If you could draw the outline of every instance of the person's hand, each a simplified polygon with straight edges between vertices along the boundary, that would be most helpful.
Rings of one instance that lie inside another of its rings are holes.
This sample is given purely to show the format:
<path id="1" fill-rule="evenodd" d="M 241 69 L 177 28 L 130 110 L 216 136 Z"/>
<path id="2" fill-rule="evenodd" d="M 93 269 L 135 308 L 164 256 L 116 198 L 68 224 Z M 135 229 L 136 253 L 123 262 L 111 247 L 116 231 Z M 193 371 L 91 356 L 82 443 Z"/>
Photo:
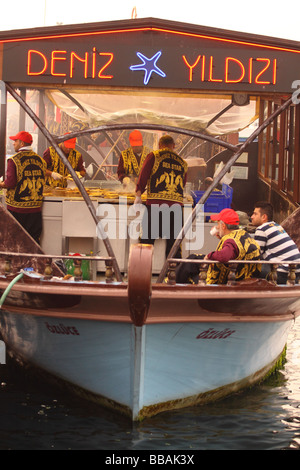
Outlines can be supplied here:
<path id="1" fill-rule="evenodd" d="M 60 180 L 63 178 L 62 175 L 56 172 L 52 172 L 51 175 L 51 176 L 55 181 Z"/>

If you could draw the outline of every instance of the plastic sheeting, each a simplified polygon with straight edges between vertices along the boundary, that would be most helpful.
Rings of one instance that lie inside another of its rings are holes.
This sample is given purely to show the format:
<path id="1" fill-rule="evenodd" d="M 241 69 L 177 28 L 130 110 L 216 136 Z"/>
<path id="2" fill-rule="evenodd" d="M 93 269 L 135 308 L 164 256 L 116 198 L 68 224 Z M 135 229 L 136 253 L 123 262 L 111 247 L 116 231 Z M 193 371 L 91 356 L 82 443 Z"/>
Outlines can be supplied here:
<path id="1" fill-rule="evenodd" d="M 161 93 L 149 94 L 130 91 L 90 93 L 70 92 L 68 96 L 58 91 L 47 91 L 48 96 L 54 104 L 72 118 L 82 122 L 91 127 L 110 124 L 137 124 L 157 124 L 177 127 L 219 136 L 238 131 L 246 127 L 257 118 L 257 102 L 251 99 L 249 104 L 245 106 L 233 106 L 208 126 L 211 120 L 230 105 L 232 97 L 203 97 L 203 95 L 193 95 L 173 93 Z"/>

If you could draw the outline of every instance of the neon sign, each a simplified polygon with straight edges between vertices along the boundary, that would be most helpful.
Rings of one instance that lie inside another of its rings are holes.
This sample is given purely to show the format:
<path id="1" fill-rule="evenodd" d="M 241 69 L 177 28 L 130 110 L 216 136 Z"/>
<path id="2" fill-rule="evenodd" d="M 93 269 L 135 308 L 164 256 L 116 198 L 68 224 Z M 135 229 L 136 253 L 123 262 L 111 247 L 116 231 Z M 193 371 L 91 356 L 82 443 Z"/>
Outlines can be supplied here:
<path id="1" fill-rule="evenodd" d="M 134 65 L 129 68 L 133 71 L 138 70 L 144 70 L 145 72 L 144 81 L 144 85 L 147 85 L 151 77 L 151 74 L 154 72 L 161 76 L 162 77 L 166 77 L 166 75 L 161 69 L 160 70 L 156 64 L 162 53 L 163 52 L 159 51 L 149 59 L 146 56 L 139 52 L 137 52 L 137 56 L 141 59 L 142 63 L 143 64 Z"/>
<path id="2" fill-rule="evenodd" d="M 187 83 L 197 84 L 206 82 L 230 84 L 244 83 L 258 85 L 275 85 L 277 81 L 277 59 L 265 57 L 251 57 L 244 59 L 232 56 L 217 56 L 200 54 L 192 61 L 188 59 L 187 54 L 183 54 L 173 59 L 177 73 Z M 52 50 L 47 53 L 36 49 L 28 49 L 27 54 L 27 77 L 40 76 L 63 77 L 71 79 L 80 77 L 86 79 L 97 79 L 112 80 L 115 76 L 110 67 L 114 66 L 114 70 L 118 70 L 118 60 L 113 52 L 99 52 L 94 46 L 90 52 L 86 51 L 79 53 L 73 50 Z M 167 78 L 167 73 L 156 66 L 163 52 L 159 51 L 150 58 L 139 52 L 135 53 L 141 59 L 141 64 L 132 65 L 127 68 L 132 72 L 145 71 L 143 83 L 146 87 L 153 73 L 163 78 Z"/>
<path id="3" fill-rule="evenodd" d="M 109 79 L 113 78 L 113 75 L 105 75 L 104 71 L 112 62 L 115 54 L 108 52 L 96 52 L 96 48 L 94 46 L 91 60 L 89 53 L 85 52 L 84 56 L 82 57 L 77 53 L 73 51 L 69 53 L 65 50 L 52 50 L 50 56 L 47 60 L 47 55 L 38 50 L 34 50 L 32 49 L 28 50 L 27 61 L 27 76 L 38 76 L 48 74 L 49 60 L 50 59 L 50 75 L 54 77 L 66 77 L 73 78 L 75 66 L 77 62 L 82 64 L 81 68 L 85 79 L 89 77 L 89 67 L 91 67 L 91 71 L 90 78 L 95 78 L 95 77 L 103 79 Z M 98 71 L 96 67 L 96 60 L 98 54 L 101 57 L 107 56 L 107 59 Z"/>
<path id="4" fill-rule="evenodd" d="M 273 59 L 262 57 L 251 58 L 243 61 L 234 57 L 224 57 L 223 62 L 222 75 L 218 77 L 214 76 L 214 68 L 215 58 L 211 56 L 207 58 L 205 55 L 199 55 L 194 63 L 190 64 L 185 55 L 182 56 L 184 64 L 188 67 L 188 78 L 191 83 L 195 78 L 196 72 L 202 82 L 206 81 L 213 82 L 222 82 L 230 84 L 234 84 L 244 82 L 251 84 L 252 83 L 259 85 L 275 85 L 277 81 L 277 59 Z M 257 63 L 256 69 L 254 72 L 253 62 Z M 207 62 L 209 66 L 205 66 Z"/>
<path id="5" fill-rule="evenodd" d="M 197 91 L 247 92 L 290 93 L 290 83 L 300 74 L 300 62 L 296 60 L 300 53 L 300 48 L 285 47 L 285 43 L 270 41 L 263 44 L 259 38 L 254 38 L 252 43 L 242 36 L 224 37 L 224 31 L 220 37 L 203 32 L 200 27 L 187 30 L 175 31 L 166 28 L 149 26 L 143 21 L 142 27 L 131 27 L 131 23 L 124 29 L 87 30 L 82 27 L 74 33 L 51 31 L 46 35 L 17 38 L 12 37 L 0 42 L 0 79 L 17 85 L 24 84 L 83 86 L 101 86 L 135 88 L 135 87 Z M 2 69 L 1 66 L 1 46 L 3 51 Z"/>

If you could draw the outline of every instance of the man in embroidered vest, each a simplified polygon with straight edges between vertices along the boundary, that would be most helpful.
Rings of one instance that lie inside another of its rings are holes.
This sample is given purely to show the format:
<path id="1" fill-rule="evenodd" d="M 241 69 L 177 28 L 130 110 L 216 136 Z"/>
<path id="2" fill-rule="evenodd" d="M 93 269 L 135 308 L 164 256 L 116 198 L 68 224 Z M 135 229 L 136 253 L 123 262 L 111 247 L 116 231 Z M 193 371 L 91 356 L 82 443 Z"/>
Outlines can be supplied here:
<path id="1" fill-rule="evenodd" d="M 67 187 L 67 177 L 70 173 L 61 160 L 58 154 L 53 147 L 49 147 L 44 151 L 43 157 L 47 165 L 46 176 L 46 184 L 53 187 L 59 187 L 63 188 Z M 77 172 L 83 177 L 86 173 L 81 153 L 75 150 L 76 138 L 71 138 L 59 144 L 59 146 L 66 156 L 71 164 L 73 169 Z"/>
<path id="2" fill-rule="evenodd" d="M 175 142 L 171 136 L 165 135 L 159 139 L 159 150 L 151 152 L 147 157 L 141 170 L 136 189 L 136 195 L 135 204 L 141 203 L 141 196 L 147 185 L 147 190 L 146 211 L 143 217 L 141 243 L 150 244 L 154 244 L 156 238 L 166 238 L 166 257 L 167 257 L 182 227 L 183 217 L 182 211 L 183 201 L 183 193 L 186 182 L 188 165 L 180 156 L 175 153 Z M 176 257 L 181 257 L 181 246 L 175 256 Z"/>
<path id="3" fill-rule="evenodd" d="M 150 151 L 147 147 L 143 146 L 143 138 L 141 132 L 135 129 L 129 136 L 130 147 L 122 152 L 118 163 L 117 174 L 120 181 L 123 182 L 124 178 L 128 178 L 132 180 L 136 183 L 138 177 L 141 169 L 146 158 Z"/>
<path id="4" fill-rule="evenodd" d="M 239 216 L 233 209 L 224 209 L 218 214 L 211 215 L 211 220 L 217 222 L 216 231 L 216 235 L 220 240 L 216 250 L 206 255 L 190 255 L 189 259 L 201 259 L 218 261 L 218 263 L 209 265 L 206 281 L 207 284 L 226 284 L 230 270 L 227 263 L 231 260 L 257 260 L 261 259 L 261 254 L 259 244 L 244 230 L 239 228 Z M 199 265 L 190 263 L 180 266 L 177 271 L 176 281 L 180 283 L 198 283 Z M 261 265 L 254 263 L 250 264 L 238 264 L 236 272 L 236 281 L 240 281 L 249 278 L 259 276 Z"/>
<path id="5" fill-rule="evenodd" d="M 7 171 L 5 181 L 0 183 L 0 187 L 7 189 L 6 196 L 7 209 L 33 238 L 38 243 L 40 243 L 40 237 L 42 230 L 42 212 L 43 190 L 45 182 L 46 165 L 43 159 L 32 150 L 31 146 L 33 139 L 29 132 L 22 131 L 14 136 L 9 137 L 13 142 L 16 154 L 9 158 L 7 162 Z"/>

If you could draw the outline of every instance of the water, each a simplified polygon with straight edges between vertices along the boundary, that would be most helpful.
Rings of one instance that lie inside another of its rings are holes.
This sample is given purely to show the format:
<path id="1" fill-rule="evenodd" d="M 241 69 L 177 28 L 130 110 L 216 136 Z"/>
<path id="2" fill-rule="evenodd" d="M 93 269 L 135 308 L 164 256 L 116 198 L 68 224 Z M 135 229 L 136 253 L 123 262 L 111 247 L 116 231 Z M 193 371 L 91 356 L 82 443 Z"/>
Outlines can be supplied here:
<path id="1" fill-rule="evenodd" d="M 134 451 L 135 456 L 140 451 L 160 451 L 173 452 L 177 450 L 184 450 L 193 454 L 203 450 L 300 450 L 300 323 L 299 318 L 289 336 L 286 362 L 284 369 L 264 383 L 249 390 L 213 404 L 165 413 L 139 423 L 132 424 L 125 418 L 69 395 L 55 387 L 39 383 L 37 379 L 29 378 L 7 365 L 0 365 L 0 450 L 104 450 L 111 456 L 113 451 Z"/>

